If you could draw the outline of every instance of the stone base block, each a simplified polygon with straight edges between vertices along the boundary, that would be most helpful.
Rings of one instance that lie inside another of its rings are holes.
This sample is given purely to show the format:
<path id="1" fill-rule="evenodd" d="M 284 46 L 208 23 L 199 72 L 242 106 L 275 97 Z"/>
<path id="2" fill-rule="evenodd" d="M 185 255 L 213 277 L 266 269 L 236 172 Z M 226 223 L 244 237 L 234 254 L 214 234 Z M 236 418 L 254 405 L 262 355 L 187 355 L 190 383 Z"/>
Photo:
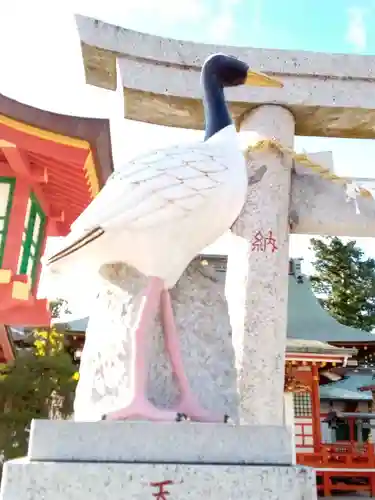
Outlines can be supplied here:
<path id="1" fill-rule="evenodd" d="M 7 500 L 132 500 L 150 500 L 154 497 L 158 500 L 195 500 L 199 499 L 226 500 L 316 500 L 314 472 L 304 467 L 282 466 L 220 465 L 199 464 L 114 463 L 30 462 L 27 458 L 9 462 L 5 465 L 0 500 Z"/>
<path id="2" fill-rule="evenodd" d="M 133 462 L 223 464 L 263 464 L 292 465 L 293 461 L 291 432 L 288 428 L 279 426 L 239 426 L 228 424 L 208 424 L 187 422 L 171 423 L 131 422 L 86 422 L 34 420 L 31 427 L 28 458 L 32 461 L 119 462 Z"/>

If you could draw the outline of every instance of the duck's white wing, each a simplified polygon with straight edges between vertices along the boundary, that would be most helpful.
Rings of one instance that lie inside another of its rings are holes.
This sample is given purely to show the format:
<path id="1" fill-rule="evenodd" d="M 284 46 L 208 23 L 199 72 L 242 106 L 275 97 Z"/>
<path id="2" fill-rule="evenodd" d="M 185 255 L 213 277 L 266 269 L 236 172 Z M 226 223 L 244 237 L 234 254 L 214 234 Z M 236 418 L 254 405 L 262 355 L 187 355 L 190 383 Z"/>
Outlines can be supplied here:
<path id="1" fill-rule="evenodd" d="M 120 223 L 125 230 L 137 230 L 152 226 L 154 227 L 184 217 L 200 207 L 208 197 L 212 196 L 214 191 L 222 188 L 229 165 L 226 156 L 226 149 L 217 145 L 212 146 L 206 143 L 198 143 L 193 146 L 177 146 L 139 156 L 126 164 L 112 175 L 103 189 L 72 226 L 73 231 L 85 232 L 99 226 L 106 230 Z"/>
<path id="2" fill-rule="evenodd" d="M 208 199 L 217 194 L 225 187 L 229 167 L 228 154 L 225 145 L 206 142 L 192 145 L 181 145 L 141 155 L 125 164 L 122 168 L 113 173 L 102 190 L 87 208 L 72 225 L 71 232 L 65 239 L 63 248 L 48 260 L 51 263 L 75 252 L 104 234 L 121 229 L 128 231 L 138 231 L 179 220 L 192 214 L 193 210 L 200 216 L 200 209 Z"/>

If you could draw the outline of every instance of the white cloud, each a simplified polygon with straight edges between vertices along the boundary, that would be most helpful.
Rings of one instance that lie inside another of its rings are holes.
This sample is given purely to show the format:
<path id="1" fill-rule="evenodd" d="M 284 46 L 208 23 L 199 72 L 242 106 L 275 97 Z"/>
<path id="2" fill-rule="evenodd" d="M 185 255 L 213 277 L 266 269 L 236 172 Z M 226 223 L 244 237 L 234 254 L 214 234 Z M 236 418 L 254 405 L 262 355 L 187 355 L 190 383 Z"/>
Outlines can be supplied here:
<path id="1" fill-rule="evenodd" d="M 233 43 L 236 25 L 236 7 L 244 0 L 222 0 L 218 2 L 218 6 L 216 9 L 216 15 L 211 14 L 212 20 L 208 28 L 208 38 L 217 43 Z M 259 37 L 262 31 L 263 23 L 262 18 L 263 4 L 264 0 L 251 0 L 251 14 L 248 25 L 249 32 L 255 39 Z"/>
<path id="2" fill-rule="evenodd" d="M 226 43 L 230 36 L 233 31 L 234 25 L 234 21 L 232 17 L 225 14 L 220 14 L 214 19 L 210 25 L 209 30 L 209 37 L 213 39 L 211 40 L 216 43 Z"/>
<path id="3" fill-rule="evenodd" d="M 208 12 L 207 5 L 205 0 L 173 1 L 169 0 L 128 0 L 125 2 L 118 2 L 118 0 L 107 0 L 103 6 L 102 0 L 76 0 L 74 6 L 75 10 L 88 15 L 102 19 L 102 20 L 124 26 L 131 24 L 135 20 L 139 20 L 139 18 L 153 19 L 158 26 L 197 21 L 201 20 Z"/>
<path id="4" fill-rule="evenodd" d="M 234 30 L 235 26 L 235 9 L 242 0 L 221 0 L 221 2 L 218 2 L 217 13 L 214 15 L 212 15 L 212 20 L 209 25 L 208 30 L 208 35 L 214 43 L 227 43 Z"/>
<path id="5" fill-rule="evenodd" d="M 358 51 L 366 49 L 367 39 L 367 30 L 365 20 L 365 16 L 366 12 L 364 8 L 353 7 L 348 10 L 348 20 L 347 35 L 347 39 L 353 46 Z"/>
<path id="6" fill-rule="evenodd" d="M 249 30 L 254 38 L 255 37 L 259 36 L 259 35 L 262 30 L 262 26 L 263 22 L 262 18 L 263 4 L 263 0 L 253 0 L 252 2 L 252 6 L 251 19 L 249 29 Z"/>
<path id="7" fill-rule="evenodd" d="M 206 38 L 211 39 L 215 43 L 225 43 L 233 32 L 235 25 L 235 7 L 244 0 L 217 0 L 212 4 L 204 0 L 175 1 L 171 0 L 129 0 L 125 3 L 114 0 L 107 0 L 104 8 L 102 0 L 75 0 L 74 8 L 76 12 L 126 27 L 131 27 L 137 29 L 142 21 L 152 19 L 160 32 L 174 25 L 190 26 L 198 32 L 203 32 Z"/>

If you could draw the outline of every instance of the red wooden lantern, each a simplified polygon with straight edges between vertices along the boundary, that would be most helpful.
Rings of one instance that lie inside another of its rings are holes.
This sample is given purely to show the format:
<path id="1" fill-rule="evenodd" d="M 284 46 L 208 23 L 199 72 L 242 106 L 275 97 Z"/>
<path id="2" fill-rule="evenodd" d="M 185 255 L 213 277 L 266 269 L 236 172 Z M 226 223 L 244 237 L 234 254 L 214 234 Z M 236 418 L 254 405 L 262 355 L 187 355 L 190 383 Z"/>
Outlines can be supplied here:
<path id="1" fill-rule="evenodd" d="M 49 318 L 47 302 L 36 298 L 41 268 L 40 261 L 48 236 L 62 236 L 68 233 L 70 225 L 86 207 L 97 193 L 113 169 L 108 120 L 90 119 L 59 115 L 29 107 L 0 95 L 0 323 L 6 324 L 36 326 L 49 324 Z"/>

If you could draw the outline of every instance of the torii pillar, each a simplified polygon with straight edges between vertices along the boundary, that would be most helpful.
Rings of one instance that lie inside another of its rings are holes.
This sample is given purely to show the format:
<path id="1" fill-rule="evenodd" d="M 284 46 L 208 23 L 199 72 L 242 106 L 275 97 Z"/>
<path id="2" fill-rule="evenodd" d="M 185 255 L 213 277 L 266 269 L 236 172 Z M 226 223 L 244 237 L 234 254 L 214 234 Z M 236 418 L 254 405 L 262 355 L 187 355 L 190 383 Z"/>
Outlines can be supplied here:
<path id="1" fill-rule="evenodd" d="M 239 409 L 240 422 L 252 425 L 283 425 L 284 415 L 284 376 L 287 318 L 289 243 L 289 231 L 288 224 L 290 197 L 292 160 L 271 149 L 254 153 L 248 167 L 255 170 L 265 165 L 267 170 L 261 182 L 249 188 L 247 200 L 241 215 L 232 229 L 235 235 L 229 252 L 226 282 L 226 295 L 232 331 L 232 339 L 236 355 L 237 389 L 240 396 Z M 290 111 L 280 106 L 264 105 L 249 113 L 242 121 L 241 128 L 250 146 L 261 140 L 274 139 L 284 146 L 293 147 L 295 123 L 294 118 Z"/>

